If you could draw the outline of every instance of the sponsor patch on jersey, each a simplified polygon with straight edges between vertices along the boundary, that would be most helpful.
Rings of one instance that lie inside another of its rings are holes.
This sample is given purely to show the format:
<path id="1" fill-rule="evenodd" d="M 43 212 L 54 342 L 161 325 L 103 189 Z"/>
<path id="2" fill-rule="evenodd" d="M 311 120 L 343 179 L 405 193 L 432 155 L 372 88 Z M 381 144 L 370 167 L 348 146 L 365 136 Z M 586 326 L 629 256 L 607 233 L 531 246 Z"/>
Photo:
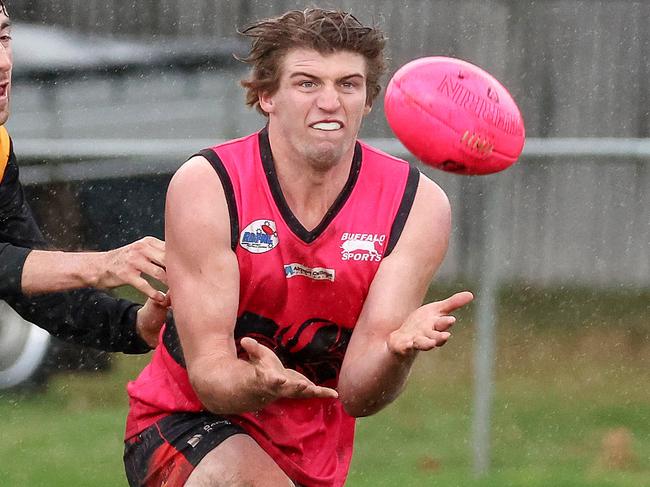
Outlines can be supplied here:
<path id="1" fill-rule="evenodd" d="M 334 282 L 335 278 L 335 270 L 333 269 L 319 267 L 311 268 L 298 263 L 293 263 L 284 265 L 285 275 L 287 279 L 298 276 L 303 276 L 315 280 L 328 280 Z"/>
<path id="2" fill-rule="evenodd" d="M 380 262 L 384 251 L 384 244 L 387 237 L 383 234 L 351 233 L 346 233 L 342 234 L 340 247 L 342 252 L 341 257 L 343 261 L 363 261 Z"/>
<path id="3" fill-rule="evenodd" d="M 260 219 L 252 222 L 244 228 L 240 235 L 239 242 L 242 248 L 256 254 L 268 252 L 277 246 L 279 242 L 275 221 Z"/>

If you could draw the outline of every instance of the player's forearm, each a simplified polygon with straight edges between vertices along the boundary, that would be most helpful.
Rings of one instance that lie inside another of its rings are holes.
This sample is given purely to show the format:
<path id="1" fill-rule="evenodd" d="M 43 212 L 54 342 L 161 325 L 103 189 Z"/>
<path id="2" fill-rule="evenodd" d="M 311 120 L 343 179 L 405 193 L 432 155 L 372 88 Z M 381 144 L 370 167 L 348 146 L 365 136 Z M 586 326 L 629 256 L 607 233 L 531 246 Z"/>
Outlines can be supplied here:
<path id="1" fill-rule="evenodd" d="M 272 397 L 264 393 L 257 384 L 254 368 L 246 361 L 237 358 L 229 359 L 214 360 L 199 362 L 188 368 L 191 383 L 203 405 L 214 414 L 237 414 L 248 412 L 258 411 L 271 402 Z M 212 373 L 205 373 L 210 369 Z"/>
<path id="2" fill-rule="evenodd" d="M 347 413 L 354 417 L 368 416 L 376 413 L 395 400 L 404 388 L 415 357 L 416 353 L 406 356 L 399 356 L 389 351 L 385 343 L 367 347 L 370 351 L 354 363 L 345 364 L 341 372 L 338 388 L 339 396 Z"/>
<path id="3" fill-rule="evenodd" d="M 63 293 L 49 293 L 30 297 L 22 294 L 6 297 L 7 303 L 25 319 L 44 329 L 54 336 L 67 342 L 107 351 L 129 353 L 146 353 L 150 349 L 138 336 L 135 325 L 139 305 L 120 299 L 116 299 L 102 292 L 89 289 L 82 289 Z"/>
<path id="4" fill-rule="evenodd" d="M 23 294 L 36 294 L 62 291 L 87 287 L 95 287 L 99 281 L 102 270 L 102 260 L 105 253 L 99 252 L 67 252 L 34 250 L 28 255 L 23 268 L 21 285 Z"/>

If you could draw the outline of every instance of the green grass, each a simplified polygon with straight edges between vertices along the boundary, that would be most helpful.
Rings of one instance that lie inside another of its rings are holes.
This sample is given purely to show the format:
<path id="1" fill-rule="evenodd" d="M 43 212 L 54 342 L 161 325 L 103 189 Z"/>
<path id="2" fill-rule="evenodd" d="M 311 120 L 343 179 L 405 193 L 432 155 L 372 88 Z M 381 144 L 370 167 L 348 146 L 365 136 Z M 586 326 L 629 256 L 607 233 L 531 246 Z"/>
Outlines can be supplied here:
<path id="1" fill-rule="evenodd" d="M 473 405 L 472 363 L 475 334 L 471 309 L 461 314 L 453 338 L 445 348 L 419 357 L 406 390 L 397 402 L 376 416 L 358 421 L 355 454 L 347 486 L 582 487 L 637 487 L 650 486 L 650 397 L 649 292 L 596 293 L 588 290 L 521 290 L 505 289 L 501 297 L 492 436 L 492 467 L 489 475 L 477 480 L 472 474 L 471 428 Z M 121 461 L 121 441 L 127 404 L 124 386 L 146 362 L 148 358 L 116 356 L 110 373 L 60 375 L 52 379 L 46 393 L 24 397 L 5 394 L 0 397 L 0 414 L 3 419 L 0 446 L 0 486 L 126 486 Z M 605 444 L 609 436 L 623 438 L 622 443 L 608 448 Z M 622 456 L 617 466 L 608 461 L 607 453 Z M 440 290 L 434 294 L 441 297 L 447 290 Z"/>

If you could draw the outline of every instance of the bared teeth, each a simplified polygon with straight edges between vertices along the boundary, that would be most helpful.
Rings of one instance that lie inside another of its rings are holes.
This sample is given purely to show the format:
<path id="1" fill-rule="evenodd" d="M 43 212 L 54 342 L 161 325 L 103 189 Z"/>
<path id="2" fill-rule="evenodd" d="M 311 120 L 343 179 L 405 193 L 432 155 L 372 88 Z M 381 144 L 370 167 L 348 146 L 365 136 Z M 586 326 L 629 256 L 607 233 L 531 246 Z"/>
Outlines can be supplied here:
<path id="1" fill-rule="evenodd" d="M 337 130 L 341 128 L 341 124 L 338 122 L 320 122 L 313 125 L 313 128 L 320 130 L 330 131 Z"/>

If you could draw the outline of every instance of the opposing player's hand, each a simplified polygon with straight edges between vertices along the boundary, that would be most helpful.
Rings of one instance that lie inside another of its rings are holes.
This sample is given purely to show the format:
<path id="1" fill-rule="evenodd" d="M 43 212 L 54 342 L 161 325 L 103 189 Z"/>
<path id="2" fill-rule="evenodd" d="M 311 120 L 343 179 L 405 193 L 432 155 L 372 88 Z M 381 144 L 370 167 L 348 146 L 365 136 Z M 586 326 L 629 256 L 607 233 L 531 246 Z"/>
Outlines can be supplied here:
<path id="1" fill-rule="evenodd" d="M 160 330 L 166 319 L 168 309 L 171 304 L 170 293 L 164 296 L 164 301 L 160 302 L 152 299 L 147 299 L 143 307 L 138 310 L 137 315 L 136 329 L 139 336 L 153 349 L 158 345 L 158 339 Z"/>
<path id="2" fill-rule="evenodd" d="M 433 302 L 422 306 L 409 315 L 400 328 L 390 334 L 387 343 L 389 350 L 398 355 L 407 356 L 419 351 L 425 351 L 444 345 L 451 335 L 448 331 L 457 319 L 449 314 L 474 300 L 472 293 L 465 291 L 453 295 L 445 300 Z"/>
<path id="3" fill-rule="evenodd" d="M 149 236 L 117 249 L 101 253 L 97 281 L 93 286 L 100 288 L 111 288 L 123 285 L 131 285 L 152 299 L 164 306 L 165 300 L 165 294 L 155 289 L 142 275 L 146 274 L 166 285 L 165 257 L 165 242 Z"/>
<path id="4" fill-rule="evenodd" d="M 260 394 L 267 403 L 280 398 L 334 398 L 338 397 L 337 391 L 333 389 L 316 385 L 303 375 L 292 369 L 285 368 L 275 353 L 252 338 L 244 337 L 241 341 L 241 346 L 248 354 L 248 361 L 255 369 L 256 378 Z"/>

